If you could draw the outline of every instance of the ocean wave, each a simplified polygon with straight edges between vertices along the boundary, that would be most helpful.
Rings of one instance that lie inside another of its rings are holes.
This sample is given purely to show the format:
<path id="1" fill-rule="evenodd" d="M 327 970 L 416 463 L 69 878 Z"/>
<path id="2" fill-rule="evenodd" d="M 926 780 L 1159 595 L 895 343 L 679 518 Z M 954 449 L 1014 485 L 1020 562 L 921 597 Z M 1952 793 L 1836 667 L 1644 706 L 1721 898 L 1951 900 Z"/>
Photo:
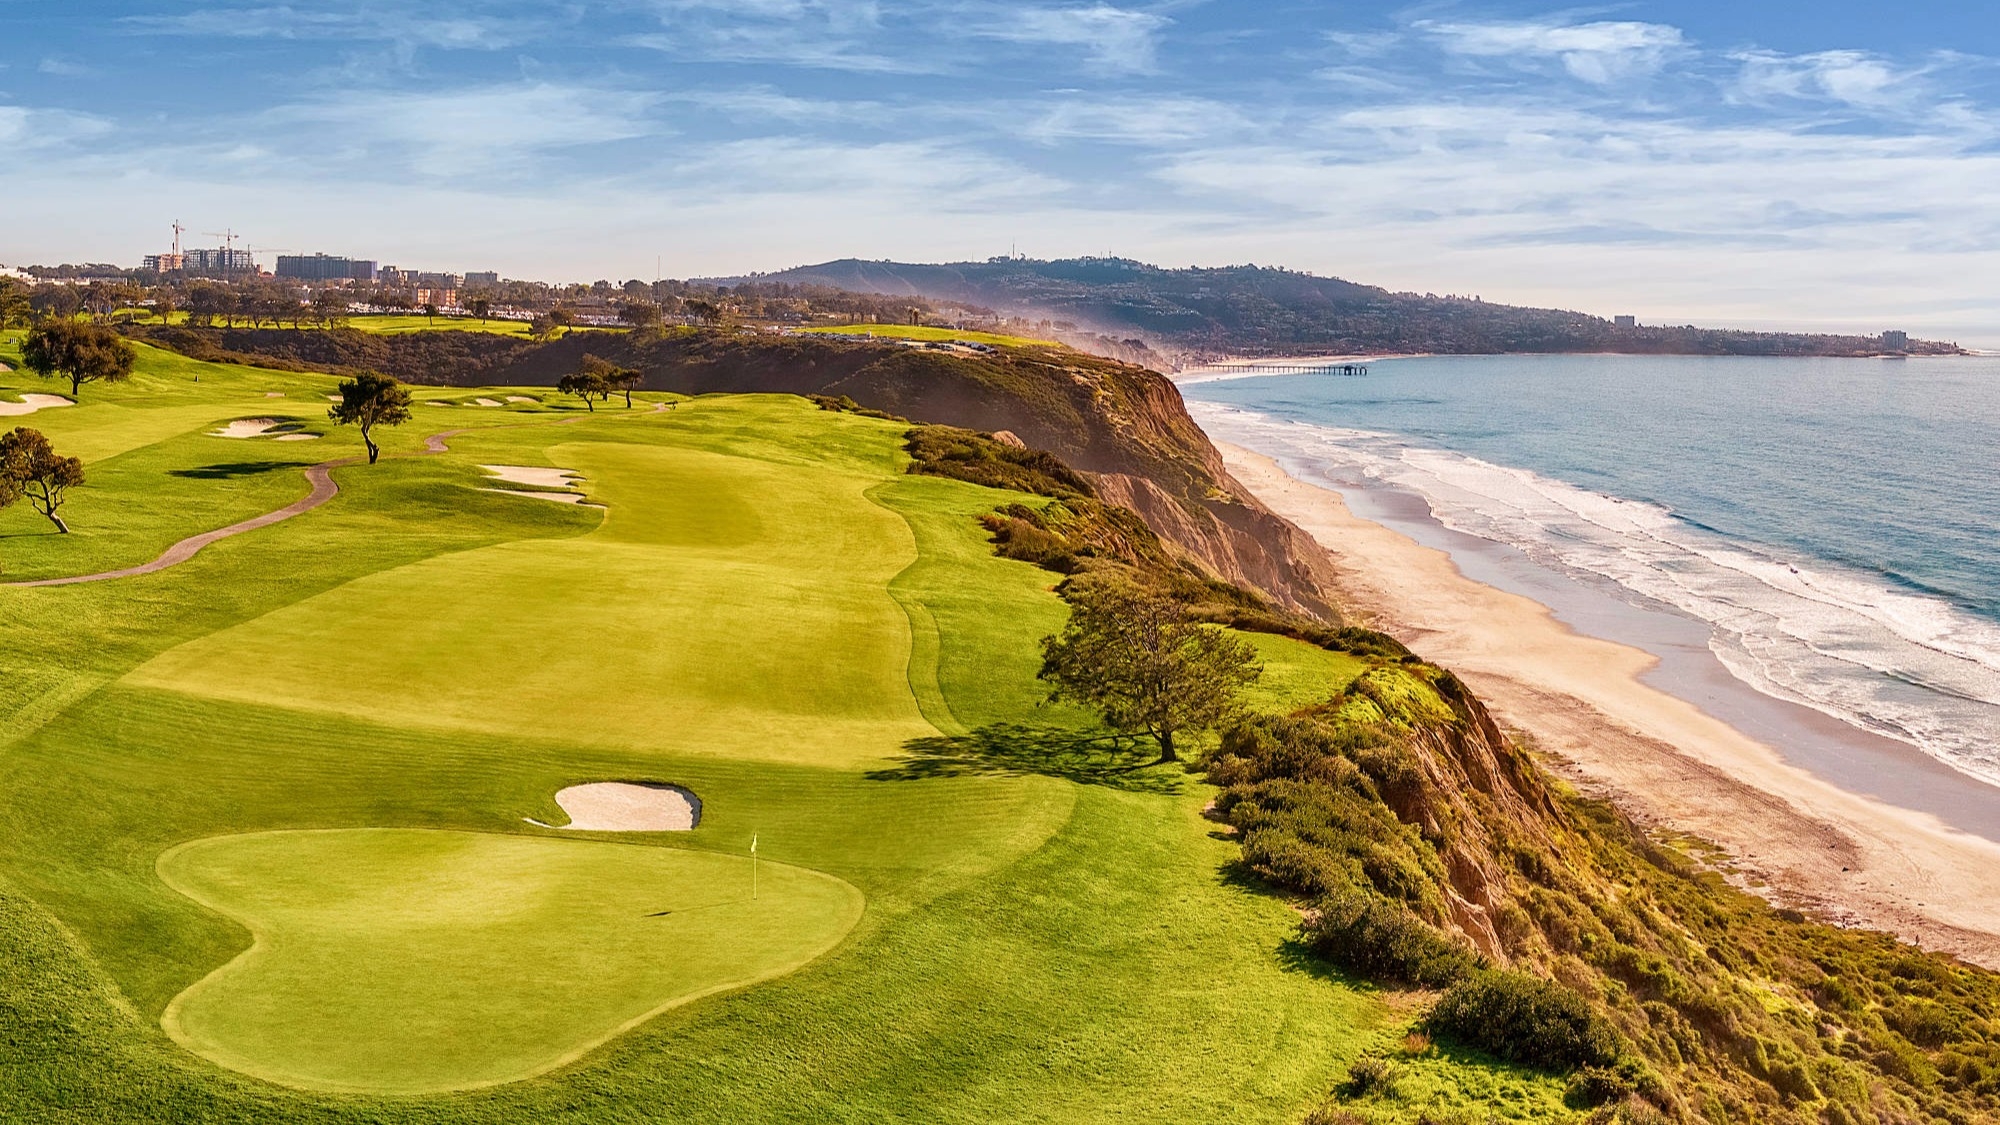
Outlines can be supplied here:
<path id="1" fill-rule="evenodd" d="M 1189 403 L 1199 422 L 1219 437 L 1272 454 L 1316 483 L 1373 482 L 1422 496 L 1437 521 L 1454 530 L 1512 546 L 1543 566 L 1602 578 L 1648 601 L 1671 607 L 1710 625 L 1712 651 L 1733 676 L 1768 695 L 1808 706 L 1865 730 L 1904 741 L 1973 776 L 2000 784 L 2000 625 L 1926 592 L 1897 585 L 1890 577 L 1723 536 L 1656 504 L 1615 497 L 1452 451 L 1420 446 L 1396 435 L 1294 422 L 1215 403 Z"/>

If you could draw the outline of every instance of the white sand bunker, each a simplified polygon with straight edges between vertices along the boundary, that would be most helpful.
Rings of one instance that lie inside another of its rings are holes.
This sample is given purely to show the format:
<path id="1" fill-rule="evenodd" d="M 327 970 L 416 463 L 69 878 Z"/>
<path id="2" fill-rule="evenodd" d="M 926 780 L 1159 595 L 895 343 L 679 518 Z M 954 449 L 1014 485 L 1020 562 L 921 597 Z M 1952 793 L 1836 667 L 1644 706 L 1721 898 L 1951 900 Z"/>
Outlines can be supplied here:
<path id="1" fill-rule="evenodd" d="M 565 830 L 623 832 L 687 831 L 699 825 L 702 805 L 700 799 L 689 790 L 673 785 L 655 783 L 597 782 L 563 788 L 555 796 L 556 803 L 571 819 Z"/>
<path id="2" fill-rule="evenodd" d="M 282 442 L 291 442 L 311 440 L 316 440 L 321 436 L 317 434 L 298 432 L 300 433 L 287 433 L 276 436 L 274 440 Z"/>
<path id="3" fill-rule="evenodd" d="M 499 407 L 503 405 L 503 402 L 489 398 L 481 397 L 474 400 L 474 405 L 481 407 Z"/>
<path id="4" fill-rule="evenodd" d="M 559 468 L 501 465 L 479 465 L 494 478 L 508 483 L 550 488 L 570 488 L 583 478 L 575 471 Z"/>
<path id="5" fill-rule="evenodd" d="M 270 398 L 281 398 L 286 397 L 285 392 L 279 391 L 273 391 L 269 392 L 265 392 L 265 397 Z M 337 401 L 338 401 L 338 396 L 331 396 Z"/>
<path id="6" fill-rule="evenodd" d="M 24 393 L 20 402 L 0 400 L 0 416 L 15 416 L 31 414 L 40 410 L 67 407 L 75 405 L 72 401 L 62 396 L 36 393 Z"/>
<path id="7" fill-rule="evenodd" d="M 508 395 L 505 401 L 509 403 L 536 403 L 541 400 L 532 397 L 515 395 Z"/>
<path id="8" fill-rule="evenodd" d="M 430 400 L 426 400 L 422 405 L 438 407 L 449 407 L 457 405 L 453 402 Z"/>
<path id="9" fill-rule="evenodd" d="M 211 436 L 235 439 L 247 439 L 265 436 L 281 425 L 279 420 L 271 418 L 254 418 L 231 421 L 218 431 L 211 431 Z"/>
<path id="10" fill-rule="evenodd" d="M 585 498 L 581 493 L 565 492 L 554 492 L 502 489 L 489 489 L 489 491 L 510 495 L 584 506 L 598 507 L 601 505 L 584 505 Z"/>

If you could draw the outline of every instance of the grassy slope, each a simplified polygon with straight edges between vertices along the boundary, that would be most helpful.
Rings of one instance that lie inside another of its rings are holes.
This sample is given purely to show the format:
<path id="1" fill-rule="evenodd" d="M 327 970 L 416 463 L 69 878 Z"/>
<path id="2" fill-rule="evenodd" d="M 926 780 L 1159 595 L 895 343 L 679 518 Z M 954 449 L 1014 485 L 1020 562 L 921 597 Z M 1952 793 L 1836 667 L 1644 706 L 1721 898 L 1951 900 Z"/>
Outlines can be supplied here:
<path id="1" fill-rule="evenodd" d="M 1011 335 L 925 326 L 885 324 L 859 324 L 808 328 L 800 331 L 821 334 L 867 336 L 889 339 L 908 339 L 928 341 L 961 341 L 999 346 L 1028 346 L 1061 347 L 1057 341 L 1019 337 Z"/>
<path id="2" fill-rule="evenodd" d="M 467 436 L 447 455 L 340 470 L 343 494 L 323 510 L 211 549 L 187 565 L 140 581 L 0 594 L 0 943 L 0 1120 L 545 1121 L 671 1120 L 1293 1120 L 1395 1022 L 1381 1003 L 1282 956 L 1293 916 L 1283 904 L 1223 875 L 1236 848 L 1198 815 L 1206 791 L 1174 776 L 1119 787 L 1002 773 L 880 780 L 850 756 L 688 754 L 571 736 L 600 704 L 634 692 L 621 652 L 599 643 L 600 669 L 552 698 L 550 715 L 503 730 L 408 723 L 407 687 L 372 670 L 376 647 L 415 623 L 464 620 L 463 602 L 499 608 L 485 573 L 439 573 L 448 583 L 400 590 L 382 629 L 329 656 L 328 676 L 371 681 L 377 695 L 348 715 L 117 681 L 163 652 L 329 596 L 343 613 L 368 611 L 336 591 L 495 552 L 602 548 L 668 558 L 686 546 L 616 540 L 620 523 L 650 502 L 641 484 L 621 499 L 619 474 L 738 457 L 747 483 L 819 462 L 821 448 L 868 450 L 879 470 L 861 494 L 906 518 L 901 569 L 875 575 L 907 619 L 918 623 L 910 706 L 948 730 L 1008 721 L 1068 728 L 1077 716 L 1036 706 L 1034 641 L 1062 615 L 1040 571 L 992 557 L 968 515 L 1006 497 L 966 485 L 896 475 L 896 426 L 812 411 L 793 400 L 730 400 L 661 416 L 622 412 Z M 478 1092 L 385 1100 L 300 1093 L 221 1070 L 172 1045 L 156 1022 L 174 996 L 247 948 L 246 930 L 161 884 L 153 865 L 171 846 L 224 834 L 303 828 L 431 828 L 524 834 L 521 816 L 554 817 L 549 793 L 569 782 L 613 775 L 688 783 L 709 801 L 703 826 L 675 846 L 736 852 L 754 828 L 769 858 L 829 872 L 867 895 L 867 915 L 836 953 L 791 976 L 671 1011 L 554 1074 Z M 568 465 L 589 457 L 613 511 L 600 532 L 596 513 L 481 493 L 477 461 Z M 516 626 L 534 635 L 594 595 L 587 582 L 538 588 Z M 459 658 L 463 690 L 485 692 L 517 641 L 494 635 Z M 1262 640 L 1275 669 L 1337 668 L 1322 652 Z M 1275 674 L 1271 706 L 1297 706 L 1323 694 L 1308 675 Z M 146 478 L 138 472 L 90 506 L 107 513 L 145 498 Z M 283 675 L 259 656 L 236 651 L 238 679 Z M 792 510 L 796 533 L 818 535 L 826 511 Z M 413 449 L 421 432 L 400 432 L 391 448 Z M 77 541 L 75 567 L 99 550 Z M 188 513 L 181 535 L 210 526 Z"/>

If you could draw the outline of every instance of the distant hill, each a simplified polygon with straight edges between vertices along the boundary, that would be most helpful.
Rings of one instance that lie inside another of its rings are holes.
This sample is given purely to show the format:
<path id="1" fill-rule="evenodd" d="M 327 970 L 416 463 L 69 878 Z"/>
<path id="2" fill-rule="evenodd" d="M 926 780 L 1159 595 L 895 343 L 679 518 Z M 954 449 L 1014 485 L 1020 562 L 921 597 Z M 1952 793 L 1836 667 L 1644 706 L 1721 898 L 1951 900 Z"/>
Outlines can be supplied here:
<path id="1" fill-rule="evenodd" d="M 1622 328 L 1609 319 L 1574 311 L 1507 306 L 1469 297 L 1393 292 L 1340 279 L 1254 265 L 1169 270 L 1126 259 L 1090 258 L 1052 261 L 1000 258 L 982 262 L 925 265 L 847 259 L 720 283 L 776 283 L 827 286 L 855 292 L 913 296 L 989 307 L 1005 315 L 1067 323 L 1080 331 L 1135 338 L 1181 363 L 1231 356 L 1421 352 L 1442 354 L 1604 352 L 1647 354 L 1848 356 L 1882 354 L 1882 338 L 1655 326 Z M 1959 350 L 1950 343 L 1910 340 L 1905 350 L 1914 354 L 1951 354 Z"/>

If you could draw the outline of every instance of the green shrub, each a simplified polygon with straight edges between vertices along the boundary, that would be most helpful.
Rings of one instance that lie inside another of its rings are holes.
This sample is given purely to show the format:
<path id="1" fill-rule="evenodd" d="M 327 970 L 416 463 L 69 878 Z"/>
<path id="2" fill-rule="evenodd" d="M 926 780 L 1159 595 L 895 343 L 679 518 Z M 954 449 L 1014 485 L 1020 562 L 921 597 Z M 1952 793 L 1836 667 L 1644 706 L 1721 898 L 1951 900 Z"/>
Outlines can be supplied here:
<path id="1" fill-rule="evenodd" d="M 1450 986 L 1482 967 L 1476 955 L 1412 915 L 1406 908 L 1364 891 L 1345 891 L 1324 898 L 1301 927 L 1301 939 L 1317 954 L 1332 963 L 1373 980 L 1435 988 Z"/>
<path id="2" fill-rule="evenodd" d="M 1472 976 L 1451 987 L 1430 1014 L 1425 1024 L 1434 1035 L 1515 1062 L 1550 1070 L 1611 1066 L 1619 1059 L 1615 1034 L 1592 1010 L 1587 1000 L 1569 988 L 1514 971 L 1487 971 Z"/>
<path id="3" fill-rule="evenodd" d="M 1365 1056 L 1355 1060 L 1350 1066 L 1345 1088 L 1348 1096 L 1394 1098 L 1400 1070 L 1388 1060 L 1374 1056 Z"/>

